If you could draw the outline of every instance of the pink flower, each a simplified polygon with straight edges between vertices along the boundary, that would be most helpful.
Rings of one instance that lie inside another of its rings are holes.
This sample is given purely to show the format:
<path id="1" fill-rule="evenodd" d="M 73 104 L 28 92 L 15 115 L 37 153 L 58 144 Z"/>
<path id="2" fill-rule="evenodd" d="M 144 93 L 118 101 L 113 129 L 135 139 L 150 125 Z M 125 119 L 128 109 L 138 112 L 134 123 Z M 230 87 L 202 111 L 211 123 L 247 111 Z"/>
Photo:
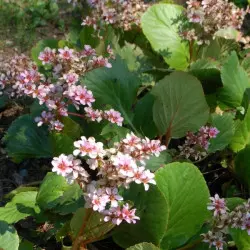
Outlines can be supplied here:
<path id="1" fill-rule="evenodd" d="M 93 66 L 96 67 L 103 67 L 112 68 L 112 67 L 111 63 L 109 63 L 107 58 L 102 57 L 104 56 L 95 57 L 95 55 L 92 59 L 93 63 Z"/>
<path id="2" fill-rule="evenodd" d="M 102 116 L 103 112 L 98 110 L 95 110 L 91 107 L 85 107 L 84 109 L 86 113 L 86 117 L 87 117 L 92 121 L 97 121 L 98 123 L 102 120 Z"/>
<path id="3" fill-rule="evenodd" d="M 133 177 L 134 175 L 134 173 L 137 168 L 137 166 L 134 160 L 131 156 L 127 154 L 123 154 L 120 152 L 118 152 L 118 154 L 112 158 L 113 162 L 113 165 L 117 167 L 120 175 L 126 177 Z"/>
<path id="4" fill-rule="evenodd" d="M 53 169 L 52 167 L 52 172 L 56 172 L 59 175 L 66 176 L 73 171 L 72 168 L 72 164 L 73 156 L 71 155 L 67 156 L 64 154 L 62 154 L 58 157 L 54 157 L 52 161 Z"/>
<path id="5" fill-rule="evenodd" d="M 94 101 L 95 103 L 95 100 L 91 91 L 86 89 L 86 87 L 78 86 L 77 87 L 75 93 L 75 95 L 74 100 L 78 101 L 80 104 L 85 105 L 91 106 Z"/>
<path id="6" fill-rule="evenodd" d="M 89 45 L 84 45 L 84 49 L 81 53 L 81 55 L 84 55 L 82 56 L 87 57 L 95 55 L 96 53 L 95 49 L 94 49 Z"/>
<path id="7" fill-rule="evenodd" d="M 74 150 L 73 153 L 75 155 L 85 156 L 86 155 L 93 159 L 97 157 L 98 156 L 102 157 L 105 155 L 105 151 L 103 149 L 103 143 L 99 142 L 95 142 L 95 138 L 91 137 L 87 139 L 87 138 L 83 136 L 82 135 L 81 140 L 74 142 L 74 145 L 77 149 Z"/>
<path id="8" fill-rule="evenodd" d="M 216 138 L 216 137 L 219 132 L 220 131 L 216 128 L 214 127 L 210 127 L 212 128 L 209 128 L 209 130 L 208 134 L 210 138 Z"/>
<path id="9" fill-rule="evenodd" d="M 72 49 L 67 48 L 69 47 L 65 47 L 62 49 L 58 49 L 59 53 L 59 58 L 61 58 L 63 60 L 72 60 L 74 57 L 74 50 Z"/>
<path id="10" fill-rule="evenodd" d="M 54 115 L 50 112 L 43 111 L 41 114 L 41 117 L 37 117 L 35 118 L 35 122 L 37 122 L 37 126 L 39 126 L 39 127 L 43 125 L 44 124 L 48 124 L 54 117 Z"/>
<path id="11" fill-rule="evenodd" d="M 220 198 L 218 194 L 214 194 L 216 195 L 214 197 L 210 197 L 211 203 L 209 203 L 207 209 L 210 210 L 214 210 L 214 216 L 221 215 L 221 214 L 225 214 L 228 209 L 226 206 L 225 200 L 222 198 Z"/>
<path id="12" fill-rule="evenodd" d="M 67 83 L 71 85 L 76 83 L 79 79 L 79 76 L 75 73 L 66 73 L 68 74 L 64 74 L 63 77 L 66 81 Z"/>
<path id="13" fill-rule="evenodd" d="M 108 221 L 112 220 L 112 223 L 119 226 L 124 219 L 127 223 L 136 223 L 136 219 L 137 220 L 141 219 L 139 217 L 135 215 L 136 209 L 131 209 L 130 211 L 128 203 L 127 205 L 126 203 L 122 208 L 118 207 L 114 208 L 114 207 L 109 210 L 104 212 L 104 215 L 106 215 L 104 219 L 104 221 Z"/>
<path id="14" fill-rule="evenodd" d="M 123 199 L 123 197 L 118 194 L 118 190 L 117 188 L 113 188 L 107 187 L 105 190 L 108 197 L 109 202 L 111 203 L 111 207 L 118 207 L 118 201 L 122 201 Z"/>
<path id="15" fill-rule="evenodd" d="M 64 127 L 63 123 L 62 123 L 58 120 L 54 121 L 51 121 L 50 125 L 50 129 L 53 130 L 62 131 Z"/>
<path id="16" fill-rule="evenodd" d="M 120 112 L 113 110 L 115 109 L 111 109 L 107 111 L 104 111 L 105 118 L 112 123 L 114 123 L 118 125 L 118 126 L 122 126 L 122 123 L 124 119 L 121 116 Z"/>
<path id="17" fill-rule="evenodd" d="M 129 133 L 131 134 L 127 134 L 125 139 L 123 139 L 123 143 L 126 144 L 126 147 L 131 150 L 132 150 L 139 146 L 141 142 L 141 139 L 139 137 L 135 136 L 133 132 Z"/>
<path id="18" fill-rule="evenodd" d="M 56 53 L 55 49 L 52 49 L 48 47 L 47 47 L 41 52 L 40 53 L 38 59 L 41 60 L 43 65 L 48 64 L 53 62 L 55 58 L 55 51 Z"/>

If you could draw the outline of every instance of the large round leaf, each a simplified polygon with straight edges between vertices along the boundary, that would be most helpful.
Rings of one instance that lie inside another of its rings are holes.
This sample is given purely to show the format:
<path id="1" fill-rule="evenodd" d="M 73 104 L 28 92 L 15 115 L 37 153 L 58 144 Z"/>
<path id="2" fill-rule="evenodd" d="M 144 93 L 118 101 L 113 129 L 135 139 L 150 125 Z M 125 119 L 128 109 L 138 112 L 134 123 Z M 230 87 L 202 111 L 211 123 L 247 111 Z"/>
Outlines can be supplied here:
<path id="1" fill-rule="evenodd" d="M 183 72 L 175 72 L 163 79 L 153 88 L 152 93 L 156 98 L 153 108 L 153 115 L 154 121 L 161 135 L 165 134 L 167 131 L 171 137 L 178 138 L 182 137 L 189 131 L 196 131 L 207 122 L 209 115 L 209 108 L 206 102 L 201 84 L 195 77 Z"/>
<path id="2" fill-rule="evenodd" d="M 116 229 L 113 237 L 116 243 L 125 248 L 132 246 L 138 243 L 146 241 L 151 242 L 156 245 L 159 245 L 161 240 L 164 235 L 166 225 L 167 213 L 168 212 L 166 208 L 167 206 L 166 202 L 163 196 L 157 187 L 153 186 L 150 187 L 149 191 L 145 191 L 142 185 L 133 184 L 125 193 L 124 196 L 125 200 L 129 200 L 133 202 L 135 207 L 137 210 L 136 214 L 140 217 L 140 221 L 135 224 L 129 224 L 127 223 L 123 224 Z"/>
<path id="3" fill-rule="evenodd" d="M 165 234 L 161 242 L 161 249 L 175 249 L 179 246 L 185 243 L 200 230 L 208 215 L 207 207 L 207 203 L 209 199 L 209 192 L 204 179 L 197 167 L 189 163 L 170 163 L 156 172 L 156 181 L 158 187 L 165 197 L 167 204 L 166 211 L 167 209 L 167 222 L 165 230 Z"/>
<path id="4" fill-rule="evenodd" d="M 7 250 L 18 250 L 19 242 L 19 238 L 15 229 L 13 226 L 7 224 L 6 222 L 0 221 L 0 249 Z"/>
<path id="5" fill-rule="evenodd" d="M 189 51 L 187 43 L 183 42 L 178 32 L 178 25 L 175 21 L 182 13 L 184 9 L 180 6 L 172 4 L 156 4 L 149 8 L 146 12 L 142 17 L 142 26 L 143 32 L 147 38 L 150 42 L 154 50 L 163 54 L 165 61 L 173 68 L 180 70 L 184 70 L 188 67 L 189 63 Z M 166 53 L 169 52 L 170 54 Z"/>

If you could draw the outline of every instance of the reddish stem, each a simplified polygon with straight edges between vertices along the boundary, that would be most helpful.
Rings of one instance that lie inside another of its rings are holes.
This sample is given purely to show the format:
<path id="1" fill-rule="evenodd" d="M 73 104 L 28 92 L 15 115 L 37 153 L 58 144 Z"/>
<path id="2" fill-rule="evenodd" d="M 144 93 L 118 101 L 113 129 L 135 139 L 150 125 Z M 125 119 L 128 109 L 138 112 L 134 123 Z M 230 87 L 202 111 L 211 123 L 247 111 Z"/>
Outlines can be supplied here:
<path id="1" fill-rule="evenodd" d="M 81 244 L 80 240 L 81 242 L 80 238 L 83 234 L 89 220 L 92 214 L 93 210 L 91 209 L 86 209 L 86 213 L 84 217 L 83 223 L 77 235 L 77 236 L 74 241 L 73 245 L 72 250 L 79 250 L 79 245 Z M 85 244 L 82 242 L 85 246 L 87 244 Z"/>
<path id="2" fill-rule="evenodd" d="M 83 115 L 71 112 L 68 112 L 69 115 L 80 117 L 85 119 L 85 116 Z"/>

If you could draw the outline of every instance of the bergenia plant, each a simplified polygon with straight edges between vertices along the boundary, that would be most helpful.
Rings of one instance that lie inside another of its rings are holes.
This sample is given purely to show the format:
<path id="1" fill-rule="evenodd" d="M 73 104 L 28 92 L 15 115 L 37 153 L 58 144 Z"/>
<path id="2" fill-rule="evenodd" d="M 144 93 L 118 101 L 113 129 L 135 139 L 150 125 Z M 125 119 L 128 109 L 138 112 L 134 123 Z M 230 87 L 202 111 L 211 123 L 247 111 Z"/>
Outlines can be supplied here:
<path id="1" fill-rule="evenodd" d="M 182 250 L 186 249 L 245 250 L 250 249 L 250 139 L 250 99 L 249 4 L 236 1 L 208 0 L 191 0 L 180 5 L 166 1 L 118 0 L 67 0 L 55 4 L 72 15 L 72 23 L 64 40 L 50 39 L 39 41 L 32 49 L 30 54 L 17 54 L 0 65 L 0 129 L 3 133 L 1 142 L 4 164 L 15 168 L 4 172 L 0 189 L 4 194 L 0 209 L 0 249 L 9 250 L 31 249 L 94 250 L 115 249 L 140 250 Z M 4 176 L 11 171 L 14 179 Z"/>

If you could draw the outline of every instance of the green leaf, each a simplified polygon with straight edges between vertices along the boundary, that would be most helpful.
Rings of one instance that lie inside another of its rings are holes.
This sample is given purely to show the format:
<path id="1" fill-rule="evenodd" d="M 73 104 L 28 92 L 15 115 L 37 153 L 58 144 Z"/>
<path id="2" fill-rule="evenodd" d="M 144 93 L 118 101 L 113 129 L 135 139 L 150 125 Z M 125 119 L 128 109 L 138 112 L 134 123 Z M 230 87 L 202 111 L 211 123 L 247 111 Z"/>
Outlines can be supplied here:
<path id="1" fill-rule="evenodd" d="M 142 17 L 142 26 L 143 32 L 147 38 L 150 42 L 154 50 L 160 53 L 169 52 L 172 54 L 165 56 L 163 56 L 166 62 L 173 68 L 180 70 L 184 70 L 188 67 L 189 63 L 189 54 L 188 43 L 182 41 L 182 40 L 178 33 L 178 24 L 174 22 L 182 13 L 184 9 L 182 6 L 171 4 L 156 4 L 151 7 L 146 11 Z"/>
<path id="2" fill-rule="evenodd" d="M 103 109 L 103 105 L 111 105 L 114 109 L 119 111 L 122 115 L 127 123 L 133 127 L 131 120 L 132 120 L 132 107 L 135 100 L 138 89 L 141 83 L 135 73 L 130 72 L 124 62 L 120 57 L 116 57 L 116 60 L 112 62 L 112 69 L 103 68 L 97 69 L 93 71 L 88 73 L 85 78 L 83 83 L 92 91 L 99 104 Z"/>
<path id="3" fill-rule="evenodd" d="M 47 174 L 42 183 L 40 187 L 39 191 L 37 195 L 37 202 L 39 206 L 43 209 L 49 209 L 53 208 L 58 204 L 58 200 L 63 194 L 66 189 L 67 191 L 68 186 L 69 186 L 66 182 L 65 178 L 54 173 L 47 173 Z"/>
<path id="4" fill-rule="evenodd" d="M 244 120 L 237 120 L 235 123 L 235 133 L 230 144 L 230 148 L 235 152 L 237 152 L 245 148 L 246 145 L 250 143 L 250 109 L 248 108 L 247 112 L 244 118 Z"/>
<path id="5" fill-rule="evenodd" d="M 70 118 L 68 117 L 63 117 L 62 122 L 64 125 L 63 131 L 59 133 L 55 132 L 50 133 L 50 141 L 52 148 L 53 156 L 57 156 L 63 153 L 66 154 L 72 154 L 74 148 L 73 144 L 75 140 L 76 140 L 81 136 L 82 132 L 82 130 L 79 124 Z"/>
<path id="6" fill-rule="evenodd" d="M 126 136 L 130 131 L 129 129 L 119 126 L 115 124 L 108 123 L 103 129 L 102 128 L 101 135 L 106 139 L 104 140 L 108 140 L 110 145 L 111 145 L 111 148 L 115 142 L 117 142 L 122 141 L 120 140 L 126 137 Z"/>
<path id="7" fill-rule="evenodd" d="M 215 93 L 218 88 L 222 87 L 222 83 L 220 73 L 219 67 L 219 63 L 216 61 L 208 58 L 200 59 L 193 63 L 190 67 L 190 71 L 189 71 L 193 76 L 197 77 L 202 84 L 204 91 L 206 95 L 209 94 Z"/>
<path id="8" fill-rule="evenodd" d="M 238 205 L 242 205 L 245 201 L 244 199 L 237 197 L 234 197 L 230 198 L 226 198 L 226 206 L 231 210 L 235 209 Z"/>
<path id="9" fill-rule="evenodd" d="M 94 31 L 93 27 L 88 26 L 84 26 L 81 31 L 79 36 L 82 47 L 85 45 L 89 45 L 93 48 L 96 48 L 100 42 L 100 39 L 94 35 Z"/>
<path id="10" fill-rule="evenodd" d="M 75 184 L 69 186 L 68 188 L 58 200 L 57 202 L 57 206 L 52 210 L 55 212 L 63 215 L 75 212 L 79 208 L 84 206 L 83 190 L 80 187 L 77 183 L 73 183 Z"/>
<path id="11" fill-rule="evenodd" d="M 171 137 L 178 138 L 182 137 L 189 131 L 196 131 L 207 122 L 209 115 L 209 108 L 206 102 L 201 84 L 195 77 L 183 72 L 174 72 L 160 81 L 152 90 L 152 93 L 156 99 L 153 108 L 153 113 L 154 121 L 161 135 L 165 134 L 167 132 Z"/>
<path id="12" fill-rule="evenodd" d="M 33 243 L 30 242 L 26 240 L 23 240 L 20 244 L 18 250 L 33 250 L 34 248 L 32 247 L 34 247 Z"/>
<path id="13" fill-rule="evenodd" d="M 244 184 L 248 186 L 249 190 L 250 188 L 250 145 L 247 145 L 245 148 L 238 152 L 238 153 L 235 158 L 235 172 L 238 177 L 242 180 Z"/>
<path id="14" fill-rule="evenodd" d="M 0 109 L 3 108 L 4 108 L 8 101 L 8 97 L 6 95 L 2 95 L 1 97 L 0 95 Z"/>
<path id="15" fill-rule="evenodd" d="M 32 48 L 31 53 L 32 58 L 36 63 L 38 66 L 42 66 L 42 62 L 38 59 L 40 52 L 44 50 L 47 47 L 54 48 L 58 48 L 58 41 L 54 39 L 45 39 L 47 40 L 42 40 L 40 41 Z"/>
<path id="16" fill-rule="evenodd" d="M 115 41 L 114 45 L 115 47 L 115 51 L 126 63 L 130 71 L 135 71 L 140 70 L 140 60 L 139 62 L 140 57 L 143 57 L 143 53 L 141 49 L 137 46 L 134 44 L 132 44 L 125 42 L 125 45 L 122 47 L 119 46 L 118 41 Z"/>
<path id="17" fill-rule="evenodd" d="M 175 249 L 185 243 L 200 230 L 208 215 L 207 207 L 207 203 L 209 199 L 209 191 L 205 181 L 200 171 L 193 164 L 187 163 L 179 163 L 175 162 L 167 165 L 156 172 L 156 178 L 157 186 L 164 195 L 167 205 L 164 209 L 167 211 L 167 223 L 165 229 L 165 234 L 160 244 L 162 249 Z"/>
<path id="18" fill-rule="evenodd" d="M 73 145 L 74 141 L 71 137 L 63 133 L 52 132 L 50 135 L 50 141 L 52 148 L 53 156 L 58 156 L 61 154 L 72 154 L 74 147 Z"/>
<path id="19" fill-rule="evenodd" d="M 144 242 L 145 243 L 141 243 L 128 248 L 125 250 L 160 250 L 159 248 L 154 245 L 150 243 Z"/>
<path id="20" fill-rule="evenodd" d="M 91 209 L 79 208 L 76 212 L 71 220 L 70 225 L 72 233 L 75 238 L 77 234 L 78 234 L 85 220 L 86 220 L 86 228 L 85 226 L 83 233 L 82 231 L 83 240 L 90 240 L 91 238 L 91 243 L 98 240 L 105 236 L 108 232 L 114 228 L 116 226 L 111 222 L 105 222 L 103 221 L 103 217 L 100 213 L 92 211 Z"/>
<path id="21" fill-rule="evenodd" d="M 172 160 L 172 158 L 170 154 L 166 151 L 163 152 L 162 151 L 159 157 L 154 156 L 150 157 L 150 159 L 145 161 L 146 165 L 145 167 L 148 169 L 152 170 L 150 171 L 155 171 L 162 167 L 166 164 L 171 162 Z"/>
<path id="22" fill-rule="evenodd" d="M 53 173 L 48 173 L 43 181 L 38 193 L 37 198 L 37 204 L 44 210 L 48 209 L 52 209 L 53 212 L 61 214 L 68 214 L 76 211 L 80 207 L 84 205 L 83 198 L 83 194 L 81 189 L 78 184 L 69 185 L 66 181 L 64 177 L 58 175 Z"/>
<path id="23" fill-rule="evenodd" d="M 215 138 L 210 139 L 210 144 L 208 150 L 209 152 L 213 152 L 224 149 L 228 145 L 229 145 L 231 141 L 234 134 L 234 117 L 232 114 L 228 113 L 224 113 L 223 115 L 213 114 L 212 113 L 211 120 L 211 125 L 219 130 L 219 132 Z"/>
<path id="24" fill-rule="evenodd" d="M 250 238 L 248 234 L 247 235 L 247 231 L 243 231 L 239 229 L 230 229 L 230 233 L 237 247 L 237 249 L 242 250 L 249 250 L 250 248 Z"/>
<path id="25" fill-rule="evenodd" d="M 219 100 L 225 104 L 231 107 L 236 108 L 241 106 L 246 89 L 250 87 L 250 82 L 248 78 L 248 76 L 244 69 L 240 66 L 238 58 L 236 53 L 232 52 L 223 66 L 221 72 L 221 78 L 223 83 L 223 87 L 219 92 Z"/>
<path id="26" fill-rule="evenodd" d="M 6 222 L 0 221 L 0 249 L 7 250 L 18 250 L 19 244 L 19 238 L 15 229 L 13 226 L 7 224 Z"/>
<path id="27" fill-rule="evenodd" d="M 23 115 L 15 120 L 11 125 L 8 130 L 6 136 L 5 134 L 4 140 L 6 144 L 6 149 L 10 157 L 16 162 L 20 162 L 25 159 L 30 158 L 47 158 L 52 156 L 52 151 L 50 143 L 47 135 L 48 133 L 46 128 L 37 127 L 37 125 L 32 117 L 28 115 Z"/>
<path id="28" fill-rule="evenodd" d="M 28 191 L 26 192 L 22 192 L 15 195 L 11 201 L 7 203 L 5 207 L 1 207 L 0 210 L 0 220 L 4 221 L 10 224 L 15 223 L 29 216 L 34 215 L 38 212 L 40 212 L 39 208 L 36 204 L 36 200 L 37 192 L 35 191 Z"/>
<path id="29" fill-rule="evenodd" d="M 152 185 L 146 193 L 142 185 L 132 184 L 129 190 L 126 190 L 123 196 L 125 200 L 129 200 L 133 202 L 134 206 L 137 210 L 136 215 L 140 216 L 140 220 L 135 224 L 130 224 L 126 223 L 121 225 L 115 229 L 113 237 L 114 241 L 119 245 L 124 248 L 126 248 L 145 241 L 151 242 L 152 244 L 159 245 L 165 231 L 168 211 L 166 210 L 167 204 L 162 194 L 157 187 Z"/>
<path id="30" fill-rule="evenodd" d="M 83 131 L 82 130 L 79 124 L 70 118 L 68 117 L 63 117 L 62 120 L 63 125 L 64 123 L 63 134 L 64 134 L 68 136 L 74 140 L 80 138 L 80 135 L 81 137 Z"/>
<path id="31" fill-rule="evenodd" d="M 137 102 L 135 107 L 134 114 L 133 123 L 137 130 L 142 134 L 150 138 L 154 138 L 157 134 L 157 129 L 154 122 L 153 117 L 153 109 L 152 109 L 154 101 L 154 96 L 149 93 L 148 93 Z"/>
<path id="32" fill-rule="evenodd" d="M 250 76 L 250 57 L 245 57 L 242 62 L 241 65 L 247 73 L 249 78 Z"/>

